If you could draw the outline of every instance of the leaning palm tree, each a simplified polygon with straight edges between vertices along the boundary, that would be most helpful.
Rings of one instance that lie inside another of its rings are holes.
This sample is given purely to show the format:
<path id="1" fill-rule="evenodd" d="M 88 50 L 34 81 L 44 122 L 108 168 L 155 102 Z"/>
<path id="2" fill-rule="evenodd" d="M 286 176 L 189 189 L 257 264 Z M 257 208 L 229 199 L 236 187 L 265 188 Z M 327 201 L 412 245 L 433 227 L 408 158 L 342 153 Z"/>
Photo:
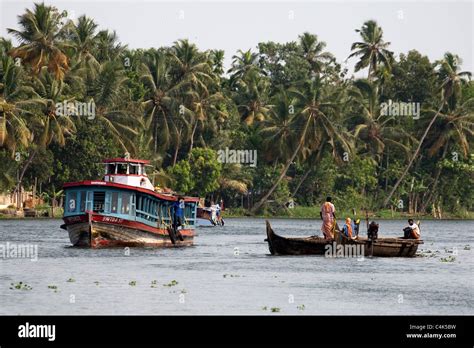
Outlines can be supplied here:
<path id="1" fill-rule="evenodd" d="M 251 211 L 254 213 L 264 204 L 274 191 L 285 176 L 290 166 L 303 149 L 306 147 L 312 148 L 315 144 L 322 145 L 328 144 L 333 147 L 333 155 L 338 156 L 335 152 L 336 146 L 336 139 L 339 140 L 344 148 L 351 150 L 349 142 L 344 137 L 337 129 L 334 120 L 334 116 L 337 112 L 337 105 L 332 98 L 331 91 L 329 93 L 324 89 L 320 78 L 317 78 L 303 82 L 299 89 L 294 88 L 290 91 L 296 98 L 296 102 L 295 109 L 299 111 L 297 120 L 293 123 L 295 131 L 298 131 L 297 140 L 294 147 L 273 186 L 261 198 L 253 207 Z"/>
<path id="2" fill-rule="evenodd" d="M 389 68 L 391 67 L 391 63 L 393 60 L 393 53 L 386 48 L 391 44 L 383 40 L 383 31 L 374 20 L 369 20 L 363 24 L 362 28 L 356 30 L 361 36 L 363 41 L 353 43 L 351 47 L 351 51 L 355 51 L 349 55 L 348 59 L 352 57 L 360 57 L 360 60 L 356 63 L 355 68 L 356 72 L 364 68 L 369 67 L 368 74 L 368 79 L 372 79 L 377 72 L 378 65 L 382 64 Z"/>
<path id="3" fill-rule="evenodd" d="M 394 124 L 395 117 L 383 114 L 379 101 L 380 94 L 379 91 L 379 83 L 361 79 L 354 82 L 354 88 L 352 88 L 350 94 L 357 110 L 358 122 L 353 131 L 355 139 L 360 139 L 370 155 L 380 161 L 385 149 L 386 145 L 398 148 L 408 154 L 410 149 L 406 144 L 406 140 L 415 140 L 404 129 Z"/>
<path id="4" fill-rule="evenodd" d="M 427 136 L 431 128 L 442 111 L 444 107 L 454 109 L 456 101 L 460 99 L 462 90 L 461 86 L 467 83 L 471 76 L 470 72 L 459 72 L 461 60 L 456 56 L 450 53 L 446 53 L 441 61 L 438 62 L 439 67 L 438 76 L 441 81 L 441 91 L 440 96 L 441 102 L 439 107 L 427 126 L 414 153 L 401 176 L 400 176 L 389 194 L 384 201 L 384 206 L 387 206 L 396 190 L 407 174 L 416 159 Z"/>
<path id="5" fill-rule="evenodd" d="M 24 64 L 30 66 L 33 73 L 38 75 L 41 71 L 42 67 L 47 66 L 49 72 L 53 74 L 57 80 L 62 79 L 69 68 L 69 59 L 64 51 L 70 46 L 63 40 L 68 26 L 65 23 L 66 14 L 60 12 L 54 7 L 43 4 L 34 4 L 35 7 L 33 11 L 27 9 L 25 14 L 18 17 L 21 30 L 11 29 L 6 30 L 20 41 L 20 46 L 11 50 L 11 55 L 15 58 L 20 58 Z"/>

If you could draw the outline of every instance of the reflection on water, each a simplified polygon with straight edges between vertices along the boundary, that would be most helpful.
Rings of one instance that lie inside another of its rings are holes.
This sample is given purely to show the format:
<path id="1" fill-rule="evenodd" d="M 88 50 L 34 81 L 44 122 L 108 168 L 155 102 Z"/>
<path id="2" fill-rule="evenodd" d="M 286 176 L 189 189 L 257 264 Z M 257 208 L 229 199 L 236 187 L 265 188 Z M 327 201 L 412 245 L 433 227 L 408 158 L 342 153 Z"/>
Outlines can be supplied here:
<path id="1" fill-rule="evenodd" d="M 261 219 L 227 219 L 224 228 L 199 229 L 194 247 L 158 249 L 148 248 L 131 248 L 128 257 L 122 248 L 95 250 L 70 247 L 67 233 L 59 228 L 61 220 L 0 220 L 0 245 L 11 243 L 30 243 L 38 246 L 38 258 L 37 262 L 16 258 L 0 259 L 0 314 L 271 314 L 279 310 L 281 314 L 474 314 L 474 229 L 472 221 L 422 221 L 422 236 L 426 243 L 418 248 L 427 256 L 412 258 L 366 258 L 361 261 L 355 258 L 340 258 L 330 259 L 319 256 L 270 256 L 265 239 L 265 221 Z M 310 235 L 319 234 L 320 221 L 315 227 L 312 220 L 286 220 L 272 219 L 272 226 L 277 233 L 284 235 Z M 381 235 L 401 235 L 404 221 L 381 221 Z M 33 289 L 9 289 L 20 282 L 25 283 Z"/>

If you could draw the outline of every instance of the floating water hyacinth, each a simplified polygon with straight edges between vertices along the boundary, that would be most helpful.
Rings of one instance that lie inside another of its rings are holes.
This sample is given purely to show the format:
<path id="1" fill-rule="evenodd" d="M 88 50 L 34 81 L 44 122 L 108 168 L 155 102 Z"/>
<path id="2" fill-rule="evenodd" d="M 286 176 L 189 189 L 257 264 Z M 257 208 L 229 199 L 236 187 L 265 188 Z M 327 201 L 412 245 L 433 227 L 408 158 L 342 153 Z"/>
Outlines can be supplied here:
<path id="1" fill-rule="evenodd" d="M 271 312 L 280 312 L 280 308 L 276 307 L 272 307 L 271 310 Z"/>
<path id="2" fill-rule="evenodd" d="M 27 284 L 22 282 L 17 282 L 19 283 L 11 283 L 11 285 L 10 289 L 13 290 L 32 290 L 32 287 Z"/>
<path id="3" fill-rule="evenodd" d="M 130 281 L 129 284 L 131 286 L 136 286 L 137 284 L 137 282 L 133 280 L 134 281 Z"/>
<path id="4" fill-rule="evenodd" d="M 151 280 L 151 286 L 149 287 L 153 288 L 156 288 L 157 286 L 157 280 L 153 280 L 152 282 Z"/>
<path id="5" fill-rule="evenodd" d="M 299 310 L 305 310 L 305 306 L 303 303 L 302 305 L 298 305 L 297 308 Z"/>
<path id="6" fill-rule="evenodd" d="M 169 287 L 177 285 L 178 283 L 176 280 L 172 280 L 170 283 L 162 285 L 165 286 Z"/>
<path id="7" fill-rule="evenodd" d="M 451 256 L 449 256 L 445 258 L 441 258 L 440 261 L 443 262 L 454 262 L 456 259 L 456 257 L 449 255 Z"/>
<path id="8" fill-rule="evenodd" d="M 70 283 L 75 282 L 75 279 L 74 278 L 70 278 L 66 281 Z"/>

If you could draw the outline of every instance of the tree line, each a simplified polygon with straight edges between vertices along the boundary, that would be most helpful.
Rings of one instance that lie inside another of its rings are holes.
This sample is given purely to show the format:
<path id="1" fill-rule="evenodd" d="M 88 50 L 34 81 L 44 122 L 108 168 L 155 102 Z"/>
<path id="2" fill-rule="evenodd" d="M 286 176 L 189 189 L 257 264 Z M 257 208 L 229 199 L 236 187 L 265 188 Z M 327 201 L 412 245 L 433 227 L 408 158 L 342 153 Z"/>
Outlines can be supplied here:
<path id="1" fill-rule="evenodd" d="M 224 52 L 218 49 L 202 51 L 186 39 L 177 40 L 172 46 L 146 49 L 129 49 L 112 30 L 99 30 L 98 23 L 84 15 L 75 20 L 68 19 L 66 12 L 39 2 L 19 16 L 17 29 L 8 29 L 9 37 L 0 38 L 0 191 L 15 192 L 36 182 L 52 197 L 65 182 L 101 177 L 103 170 L 100 163 L 103 158 L 124 155 L 150 160 L 154 168 L 151 176 L 156 185 L 214 200 L 223 199 L 227 206 L 258 212 L 276 213 L 285 209 L 291 200 L 302 206 L 318 205 L 329 194 L 342 209 L 358 208 L 380 209 L 389 207 L 411 213 L 429 213 L 434 205 L 455 213 L 472 212 L 474 203 L 474 159 L 470 148 L 474 133 L 474 84 L 470 81 L 471 73 L 461 70 L 462 59 L 450 51 L 434 62 L 415 49 L 396 57 L 384 37 L 382 28 L 373 20 L 366 21 L 358 30 L 360 41 L 352 44 L 347 59 L 355 61 L 355 72 L 366 71 L 366 78 L 356 78 L 326 48 L 326 43 L 307 31 L 288 43 L 262 42 L 256 48 L 235 52 L 230 70 L 224 70 Z M 256 151 L 259 160 L 256 166 L 218 161 L 217 151 L 225 148 Z M 16 38 L 18 46 L 12 44 L 11 38 Z"/>

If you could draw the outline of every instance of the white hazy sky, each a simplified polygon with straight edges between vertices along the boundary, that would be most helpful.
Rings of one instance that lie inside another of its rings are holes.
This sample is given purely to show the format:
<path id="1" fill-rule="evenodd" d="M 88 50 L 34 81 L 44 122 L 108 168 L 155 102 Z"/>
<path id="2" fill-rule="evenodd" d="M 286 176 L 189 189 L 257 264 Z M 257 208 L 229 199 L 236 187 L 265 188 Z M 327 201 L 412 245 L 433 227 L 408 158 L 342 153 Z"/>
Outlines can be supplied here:
<path id="1" fill-rule="evenodd" d="M 440 59 L 446 50 L 458 54 L 463 60 L 462 70 L 474 71 L 474 47 L 473 43 L 474 21 L 474 10 L 473 1 L 335 1 L 262 1 L 252 2 L 243 0 L 199 1 L 160 1 L 148 0 L 126 1 L 105 1 L 49 0 L 45 3 L 67 11 L 74 17 L 85 14 L 93 18 L 103 28 L 115 30 L 122 42 L 133 48 L 144 48 L 166 46 L 181 38 L 188 38 L 202 49 L 223 49 L 226 54 L 225 64 L 227 68 L 237 50 L 255 49 L 258 42 L 270 41 L 281 42 L 294 41 L 304 30 L 316 34 L 327 43 L 327 49 L 335 55 L 340 63 L 350 54 L 350 45 L 360 38 L 355 31 L 367 19 L 375 19 L 383 29 L 385 40 L 391 42 L 390 48 L 397 54 L 416 49 L 433 60 Z M 17 16 L 33 6 L 33 1 L 0 0 L 0 36 L 7 36 L 6 28 L 17 28 Z M 347 64 L 350 70 L 355 63 L 354 59 Z"/>

